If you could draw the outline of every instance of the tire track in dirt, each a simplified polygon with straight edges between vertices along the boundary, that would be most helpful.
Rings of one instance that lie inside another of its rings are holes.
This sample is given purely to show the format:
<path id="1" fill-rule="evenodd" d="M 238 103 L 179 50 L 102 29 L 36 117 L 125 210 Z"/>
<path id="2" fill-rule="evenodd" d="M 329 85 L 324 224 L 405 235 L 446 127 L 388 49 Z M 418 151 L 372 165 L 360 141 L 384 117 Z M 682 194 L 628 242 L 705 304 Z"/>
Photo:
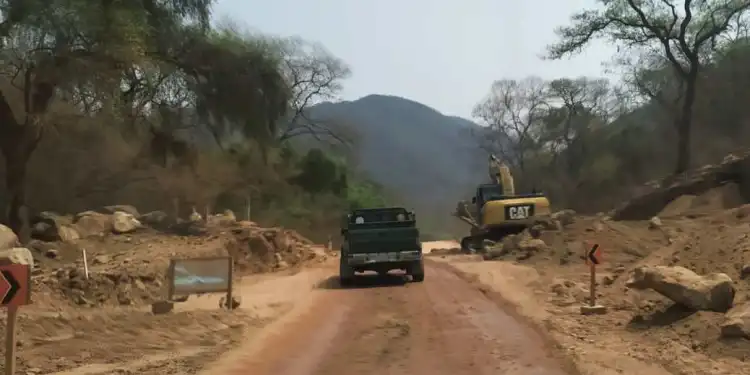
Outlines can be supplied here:
<path id="1" fill-rule="evenodd" d="M 339 290 L 334 276 L 323 284 L 311 308 L 285 327 L 276 335 L 263 341 L 261 349 L 236 362 L 229 374 L 280 375 L 308 375 L 369 374 L 378 373 L 396 375 L 446 374 L 457 375 L 497 374 L 520 375 L 565 375 L 564 365 L 551 355 L 541 334 L 523 323 L 487 297 L 475 286 L 465 281 L 445 267 L 428 264 L 425 283 L 403 283 L 403 277 L 395 275 L 385 278 L 365 277 L 357 288 Z"/>

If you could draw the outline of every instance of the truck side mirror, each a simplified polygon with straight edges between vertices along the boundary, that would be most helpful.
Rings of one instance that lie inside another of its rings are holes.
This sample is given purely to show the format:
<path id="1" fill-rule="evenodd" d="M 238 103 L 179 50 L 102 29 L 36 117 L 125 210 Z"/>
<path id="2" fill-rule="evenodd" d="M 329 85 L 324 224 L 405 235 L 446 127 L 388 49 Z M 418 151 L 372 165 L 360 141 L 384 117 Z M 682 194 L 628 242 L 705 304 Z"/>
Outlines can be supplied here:
<path id="1" fill-rule="evenodd" d="M 477 200 L 476 201 L 476 197 L 472 197 L 471 203 L 472 202 L 474 204 L 475 204 Z"/>

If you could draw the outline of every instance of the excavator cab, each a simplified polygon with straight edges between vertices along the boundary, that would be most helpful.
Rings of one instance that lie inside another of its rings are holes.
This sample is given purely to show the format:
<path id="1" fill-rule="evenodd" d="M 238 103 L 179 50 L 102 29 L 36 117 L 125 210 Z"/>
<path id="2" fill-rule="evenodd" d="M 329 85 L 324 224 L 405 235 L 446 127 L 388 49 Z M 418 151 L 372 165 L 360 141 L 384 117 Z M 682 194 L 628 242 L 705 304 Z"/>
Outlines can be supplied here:
<path id="1" fill-rule="evenodd" d="M 480 213 L 487 202 L 501 200 L 505 198 L 502 184 L 484 184 L 478 186 L 475 194 L 472 198 L 472 203 L 475 207 L 474 208 L 475 212 Z M 483 225 L 482 215 L 478 215 L 477 219 L 480 225 Z"/>

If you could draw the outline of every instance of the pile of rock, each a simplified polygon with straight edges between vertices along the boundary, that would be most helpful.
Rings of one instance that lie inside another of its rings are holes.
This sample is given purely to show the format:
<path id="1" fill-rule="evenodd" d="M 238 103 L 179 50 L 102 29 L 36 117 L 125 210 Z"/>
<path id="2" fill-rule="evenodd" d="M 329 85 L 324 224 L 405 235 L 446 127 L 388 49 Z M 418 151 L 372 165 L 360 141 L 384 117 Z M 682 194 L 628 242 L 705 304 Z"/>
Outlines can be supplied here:
<path id="1" fill-rule="evenodd" d="M 85 273 L 79 268 L 71 266 L 58 269 L 53 275 L 41 275 L 37 281 L 40 285 L 59 291 L 69 300 L 76 305 L 90 307 L 106 305 L 120 305 L 125 306 L 151 302 L 159 298 L 159 294 L 163 294 L 163 274 L 149 273 L 135 274 L 126 270 L 117 271 L 113 270 L 109 271 L 92 272 L 86 277 Z"/>
<path id="2" fill-rule="evenodd" d="M 231 229 L 232 236 L 226 245 L 230 255 L 234 257 L 239 271 L 256 273 L 284 269 L 314 261 L 325 261 L 329 256 L 330 249 L 317 245 L 294 231 L 281 228 L 261 228 L 257 224 L 246 221 L 239 221 Z"/>
<path id="3" fill-rule="evenodd" d="M 483 255 L 483 260 L 492 260 L 503 259 L 507 256 L 514 256 L 516 260 L 525 260 L 547 249 L 547 245 L 539 236 L 539 231 L 533 228 L 516 235 L 509 235 L 503 238 L 502 242 L 496 243 L 489 243 L 485 244 L 485 252 Z"/>
<path id="4" fill-rule="evenodd" d="M 104 206 L 98 210 L 86 211 L 73 216 L 63 215 L 48 211 L 42 212 L 31 219 L 31 236 L 35 239 L 45 241 L 53 241 L 70 242 L 84 237 L 99 236 L 111 233 L 118 234 L 132 233 L 143 226 L 138 219 L 140 215 L 134 207 L 126 205 Z"/>
<path id="5" fill-rule="evenodd" d="M 503 240 L 497 243 L 490 241 L 485 241 L 483 259 L 490 260 L 503 259 L 508 256 L 514 256 L 516 260 L 525 260 L 531 258 L 536 254 L 544 251 L 548 249 L 548 245 L 541 239 L 542 232 L 551 230 L 556 231 L 562 230 L 575 222 L 576 211 L 567 209 L 553 213 L 547 217 L 539 218 L 536 223 L 526 230 L 519 234 L 505 236 Z"/>

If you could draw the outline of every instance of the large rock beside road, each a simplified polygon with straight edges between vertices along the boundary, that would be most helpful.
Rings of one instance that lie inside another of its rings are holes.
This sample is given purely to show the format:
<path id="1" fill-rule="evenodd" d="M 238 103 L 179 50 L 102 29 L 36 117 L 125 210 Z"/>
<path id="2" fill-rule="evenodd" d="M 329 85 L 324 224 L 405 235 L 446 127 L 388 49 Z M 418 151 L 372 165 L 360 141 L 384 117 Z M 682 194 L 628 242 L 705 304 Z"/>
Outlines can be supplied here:
<path id="1" fill-rule="evenodd" d="M 49 211 L 38 213 L 31 221 L 31 232 L 32 238 L 47 241 L 56 241 L 69 242 L 80 239 L 80 235 L 72 224 L 72 220 L 69 216 L 62 215 Z"/>
<path id="2" fill-rule="evenodd" d="M 0 250 L 11 248 L 15 247 L 20 245 L 18 238 L 12 230 L 6 226 L 0 224 Z"/>
<path id="3" fill-rule="evenodd" d="M 86 211 L 76 215 L 74 219 L 74 224 L 81 236 L 86 237 L 98 235 L 111 232 L 113 227 L 112 218 L 110 215 L 100 213 L 93 211 Z"/>
<path id="4" fill-rule="evenodd" d="M 750 302 L 746 302 L 737 306 L 736 306 L 727 312 L 725 321 L 721 327 L 721 336 L 729 338 L 743 338 L 750 339 Z"/>
<path id="5" fill-rule="evenodd" d="M 723 273 L 718 273 L 702 276 L 686 268 L 677 266 L 643 266 L 635 269 L 631 277 L 626 283 L 627 287 L 635 289 L 651 289 L 657 292 L 679 304 L 695 310 L 703 310 L 725 312 L 732 307 L 735 293 L 733 282 L 729 276 Z"/>
<path id="6" fill-rule="evenodd" d="M 0 250 L 0 265 L 19 264 L 28 265 L 33 268 L 34 263 L 34 259 L 32 254 L 30 250 L 26 248 L 17 247 L 3 250 Z"/>
<path id="7" fill-rule="evenodd" d="M 113 232 L 117 234 L 121 234 L 133 232 L 142 226 L 140 222 L 131 214 L 121 211 L 117 211 L 112 214 L 112 224 Z"/>
<path id="8" fill-rule="evenodd" d="M 553 220 L 557 220 L 562 226 L 566 226 L 574 223 L 575 221 L 576 212 L 570 209 L 566 209 L 554 213 L 549 216 Z"/>

